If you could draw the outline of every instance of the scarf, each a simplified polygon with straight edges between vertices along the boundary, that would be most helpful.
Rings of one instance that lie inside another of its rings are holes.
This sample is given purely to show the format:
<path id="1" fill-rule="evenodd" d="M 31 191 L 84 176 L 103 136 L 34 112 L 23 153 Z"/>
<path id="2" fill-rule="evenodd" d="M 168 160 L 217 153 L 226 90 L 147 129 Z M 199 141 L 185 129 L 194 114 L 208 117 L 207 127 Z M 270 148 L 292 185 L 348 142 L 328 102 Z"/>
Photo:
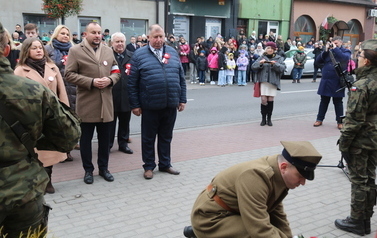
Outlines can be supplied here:
<path id="1" fill-rule="evenodd" d="M 54 54 L 52 58 L 55 63 L 59 62 L 62 60 L 63 56 L 68 55 L 68 52 L 71 47 L 72 47 L 71 42 L 64 43 L 57 40 L 58 39 L 53 39 L 52 41 L 52 45 L 54 49 L 55 54 Z"/>
<path id="2" fill-rule="evenodd" d="M 266 52 L 262 53 L 268 58 L 270 59 L 275 57 L 277 55 L 275 53 L 271 54 L 267 54 Z"/>
<path id="3" fill-rule="evenodd" d="M 39 60 L 35 60 L 30 58 L 27 58 L 25 62 L 27 66 L 28 66 L 35 70 L 44 78 L 44 71 L 46 62 L 46 58 L 45 57 Z"/>

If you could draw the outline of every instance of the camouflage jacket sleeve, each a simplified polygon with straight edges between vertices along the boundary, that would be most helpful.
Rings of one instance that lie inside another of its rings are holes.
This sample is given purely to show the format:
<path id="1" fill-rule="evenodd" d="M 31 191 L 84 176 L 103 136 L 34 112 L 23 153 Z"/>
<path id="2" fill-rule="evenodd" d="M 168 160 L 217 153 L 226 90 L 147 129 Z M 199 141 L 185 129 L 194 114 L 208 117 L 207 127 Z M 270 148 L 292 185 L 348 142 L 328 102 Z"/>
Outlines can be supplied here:
<path id="1" fill-rule="evenodd" d="M 370 149 L 375 150 L 377 144 L 376 140 L 377 136 L 377 129 L 376 131 L 377 121 L 376 119 L 377 115 L 377 83 L 376 79 L 369 77 L 365 77 L 356 82 L 351 89 L 348 100 L 346 116 L 344 120 L 344 126 L 341 132 L 341 136 L 339 142 L 339 147 L 340 151 L 347 152 L 351 147 L 356 148 Z"/>
<path id="2" fill-rule="evenodd" d="M 68 152 L 72 150 L 77 143 L 81 135 L 80 122 L 79 118 L 76 115 L 69 107 L 59 101 L 58 98 L 51 94 L 47 91 L 45 94 L 45 103 L 46 107 L 44 109 L 45 112 L 43 125 L 42 136 L 37 142 L 36 149 L 43 150 L 50 150 L 64 152 Z"/>

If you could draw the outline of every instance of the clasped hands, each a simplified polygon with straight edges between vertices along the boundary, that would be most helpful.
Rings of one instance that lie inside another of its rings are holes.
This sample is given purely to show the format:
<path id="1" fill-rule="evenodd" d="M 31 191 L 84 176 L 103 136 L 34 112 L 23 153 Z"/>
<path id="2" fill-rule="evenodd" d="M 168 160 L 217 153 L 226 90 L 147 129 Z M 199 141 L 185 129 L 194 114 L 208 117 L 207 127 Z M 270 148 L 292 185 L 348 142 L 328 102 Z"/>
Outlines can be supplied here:
<path id="1" fill-rule="evenodd" d="M 101 89 L 105 88 L 111 84 L 112 82 L 113 81 L 109 78 L 107 77 L 104 77 L 100 78 L 94 78 L 93 81 L 93 86 L 98 88 Z"/>

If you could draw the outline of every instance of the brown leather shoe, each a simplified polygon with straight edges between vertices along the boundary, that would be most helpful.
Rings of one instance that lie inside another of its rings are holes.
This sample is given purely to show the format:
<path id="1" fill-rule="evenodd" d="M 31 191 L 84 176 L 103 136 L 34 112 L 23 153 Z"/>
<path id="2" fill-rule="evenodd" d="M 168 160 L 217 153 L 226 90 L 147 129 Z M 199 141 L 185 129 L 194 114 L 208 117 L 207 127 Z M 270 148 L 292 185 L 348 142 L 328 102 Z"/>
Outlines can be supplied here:
<path id="1" fill-rule="evenodd" d="M 152 179 L 153 177 L 153 171 L 151 170 L 146 170 L 144 173 L 144 178 L 147 179 Z"/>
<path id="2" fill-rule="evenodd" d="M 179 175 L 181 173 L 177 170 L 173 169 L 173 167 L 170 167 L 166 169 L 159 169 L 160 172 L 164 172 L 175 175 Z"/>
<path id="3" fill-rule="evenodd" d="M 337 127 L 340 131 L 343 127 L 343 124 L 337 124 Z"/>
<path id="4" fill-rule="evenodd" d="M 316 121 L 313 125 L 314 127 L 318 127 L 322 125 L 322 122 L 320 121 Z"/>

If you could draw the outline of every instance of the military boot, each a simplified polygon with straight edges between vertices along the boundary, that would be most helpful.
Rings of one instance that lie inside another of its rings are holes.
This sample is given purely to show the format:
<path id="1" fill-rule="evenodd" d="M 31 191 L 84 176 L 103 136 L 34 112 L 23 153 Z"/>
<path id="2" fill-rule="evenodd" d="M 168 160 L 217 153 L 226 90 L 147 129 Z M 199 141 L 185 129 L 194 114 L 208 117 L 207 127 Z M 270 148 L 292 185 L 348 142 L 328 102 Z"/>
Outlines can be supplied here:
<path id="1" fill-rule="evenodd" d="M 45 167 L 45 171 L 47 172 L 49 179 L 49 181 L 46 187 L 45 192 L 46 193 L 51 194 L 55 193 L 55 190 L 52 184 L 51 179 L 52 170 L 52 166 L 48 166 L 50 167 Z"/>
<path id="2" fill-rule="evenodd" d="M 335 222 L 335 226 L 340 229 L 349 232 L 351 232 L 358 235 L 363 236 L 365 235 L 365 227 L 364 220 L 357 220 L 350 217 L 345 218 L 347 219 L 336 219 Z"/>

